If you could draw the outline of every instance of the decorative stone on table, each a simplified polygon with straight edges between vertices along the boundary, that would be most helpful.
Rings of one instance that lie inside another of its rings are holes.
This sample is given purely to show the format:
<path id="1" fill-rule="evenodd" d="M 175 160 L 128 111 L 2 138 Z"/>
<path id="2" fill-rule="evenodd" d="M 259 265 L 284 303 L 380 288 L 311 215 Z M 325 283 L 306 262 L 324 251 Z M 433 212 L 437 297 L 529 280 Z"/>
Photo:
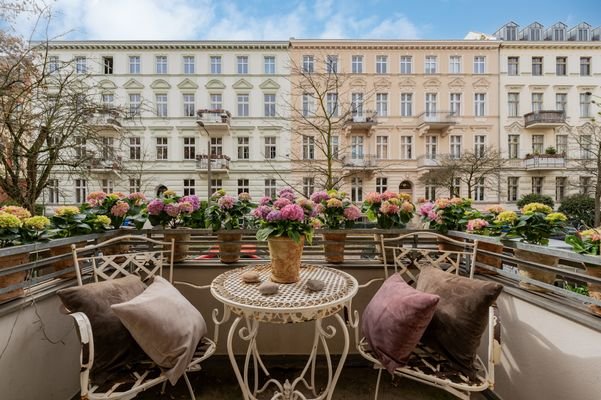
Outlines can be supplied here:
<path id="1" fill-rule="evenodd" d="M 306 284 L 307 289 L 314 292 L 321 291 L 325 287 L 325 283 L 323 281 L 316 279 L 309 279 Z"/>
<path id="2" fill-rule="evenodd" d="M 260 285 L 258 287 L 259 292 L 263 295 L 269 295 L 276 294 L 279 290 L 279 285 L 273 282 L 267 281 L 265 282 L 264 282 Z"/>
<path id="3" fill-rule="evenodd" d="M 254 271 L 247 271 L 241 275 L 241 279 L 246 283 L 258 283 L 261 281 L 260 278 L 259 273 Z"/>

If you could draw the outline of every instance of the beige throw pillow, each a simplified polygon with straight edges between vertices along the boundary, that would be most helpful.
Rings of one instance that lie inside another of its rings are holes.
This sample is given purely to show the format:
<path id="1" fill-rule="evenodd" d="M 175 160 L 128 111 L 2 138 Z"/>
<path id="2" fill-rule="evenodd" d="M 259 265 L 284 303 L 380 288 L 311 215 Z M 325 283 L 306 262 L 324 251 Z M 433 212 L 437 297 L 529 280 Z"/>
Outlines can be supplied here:
<path id="1" fill-rule="evenodd" d="M 156 276 L 153 282 L 143 293 L 129 301 L 111 306 L 112 309 L 140 346 L 153 361 L 161 367 L 167 369 L 165 373 L 173 386 L 184 373 L 192 358 L 200 340 L 207 332 L 206 324 L 200 312 L 174 287 L 164 278 Z"/>

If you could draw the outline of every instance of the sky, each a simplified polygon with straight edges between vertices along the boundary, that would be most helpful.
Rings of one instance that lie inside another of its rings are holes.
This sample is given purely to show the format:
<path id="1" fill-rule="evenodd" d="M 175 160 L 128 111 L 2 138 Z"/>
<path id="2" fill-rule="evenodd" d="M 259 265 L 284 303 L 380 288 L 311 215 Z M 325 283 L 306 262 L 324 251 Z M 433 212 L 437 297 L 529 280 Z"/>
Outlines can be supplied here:
<path id="1" fill-rule="evenodd" d="M 524 27 L 535 21 L 547 26 L 560 20 L 570 27 L 584 20 L 594 27 L 601 26 L 601 0 L 544 1 L 536 0 L 469 1 L 465 0 L 336 0 L 128 0 L 44 0 L 52 7 L 52 17 L 47 37 L 67 40 L 287 40 L 292 37 L 301 38 L 360 39 L 462 39 L 470 31 L 492 34 L 506 22 L 513 21 Z M 22 17 L 15 24 L 18 33 L 29 36 L 33 25 L 32 21 Z M 34 39 L 43 39 L 47 29 L 39 29 Z"/>

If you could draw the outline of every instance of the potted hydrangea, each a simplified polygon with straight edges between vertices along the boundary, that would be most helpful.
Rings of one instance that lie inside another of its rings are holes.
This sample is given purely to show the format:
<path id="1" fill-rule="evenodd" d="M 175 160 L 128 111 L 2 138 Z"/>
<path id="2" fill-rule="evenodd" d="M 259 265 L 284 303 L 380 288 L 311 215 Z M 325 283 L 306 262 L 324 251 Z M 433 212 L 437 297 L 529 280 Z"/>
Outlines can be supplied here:
<path id="1" fill-rule="evenodd" d="M 89 215 L 89 221 L 95 220 L 95 216 L 101 215 L 109 217 L 113 228 L 117 229 L 122 226 L 126 219 L 132 220 L 136 229 L 141 229 L 146 221 L 146 207 L 147 201 L 145 195 L 140 192 L 136 192 L 126 195 L 120 192 L 116 192 L 108 194 L 99 191 L 90 193 L 86 199 L 87 203 L 81 208 L 85 213 Z M 94 223 L 99 227 L 99 222 Z M 100 221 L 106 221 L 104 218 Z"/>
<path id="2" fill-rule="evenodd" d="M 467 222 L 466 227 L 466 232 L 473 234 L 487 236 L 500 236 L 502 232 L 499 226 L 494 224 L 494 220 L 505 210 L 499 205 L 489 207 L 483 212 L 474 212 L 470 214 L 470 218 Z M 499 257 L 481 253 L 479 252 L 476 257 L 476 261 L 496 268 L 502 268 L 502 259 Z M 484 250 L 494 253 L 501 254 L 503 250 L 503 244 L 497 243 L 492 243 L 484 241 L 479 241 L 478 246 L 478 250 Z M 497 274 L 494 272 L 481 268 L 477 268 L 477 272 L 487 274 Z"/>
<path id="3" fill-rule="evenodd" d="M 589 229 L 580 231 L 573 235 L 566 235 L 565 242 L 569 244 L 576 253 L 597 256 L 601 255 L 601 227 Z M 589 296 L 597 300 L 601 300 L 601 284 L 589 283 L 588 288 Z M 588 263 L 584 263 L 585 270 L 587 274 L 594 277 L 601 278 L 601 267 Z M 601 315 L 601 307 L 596 305 L 589 305 L 590 310 L 597 315 Z"/>
<path id="4" fill-rule="evenodd" d="M 346 193 L 335 190 L 314 192 L 311 196 L 311 200 L 315 203 L 315 211 L 316 217 L 324 227 L 331 230 L 348 229 L 352 228 L 354 224 L 362 215 L 361 210 L 351 202 Z M 327 262 L 334 263 L 342 263 L 344 260 L 344 250 L 346 237 L 346 233 L 342 232 L 323 232 L 325 258 Z"/>
<path id="5" fill-rule="evenodd" d="M 260 200 L 259 205 L 252 213 L 259 225 L 256 236 L 258 240 L 267 241 L 270 253 L 272 274 L 271 280 L 278 283 L 294 283 L 300 279 L 300 267 L 303 248 L 305 239 L 308 243 L 312 243 L 313 231 L 312 218 L 314 214 L 314 203 L 310 200 L 297 198 L 292 188 L 283 188 L 277 192 L 277 198 L 264 197 Z"/>

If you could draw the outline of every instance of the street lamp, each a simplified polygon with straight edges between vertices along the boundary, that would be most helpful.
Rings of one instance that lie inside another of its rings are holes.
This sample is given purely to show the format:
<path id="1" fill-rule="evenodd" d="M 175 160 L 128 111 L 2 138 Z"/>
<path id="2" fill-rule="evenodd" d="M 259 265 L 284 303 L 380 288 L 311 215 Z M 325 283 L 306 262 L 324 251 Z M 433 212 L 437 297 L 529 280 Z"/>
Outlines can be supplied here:
<path id="1" fill-rule="evenodd" d="M 203 121 L 201 120 L 197 120 L 197 124 L 206 132 L 208 138 L 207 157 L 207 183 L 208 197 L 207 201 L 209 205 L 211 201 L 211 193 L 212 187 L 211 178 L 212 180 L 211 171 L 211 140 L 209 131 L 207 130 Z"/>

